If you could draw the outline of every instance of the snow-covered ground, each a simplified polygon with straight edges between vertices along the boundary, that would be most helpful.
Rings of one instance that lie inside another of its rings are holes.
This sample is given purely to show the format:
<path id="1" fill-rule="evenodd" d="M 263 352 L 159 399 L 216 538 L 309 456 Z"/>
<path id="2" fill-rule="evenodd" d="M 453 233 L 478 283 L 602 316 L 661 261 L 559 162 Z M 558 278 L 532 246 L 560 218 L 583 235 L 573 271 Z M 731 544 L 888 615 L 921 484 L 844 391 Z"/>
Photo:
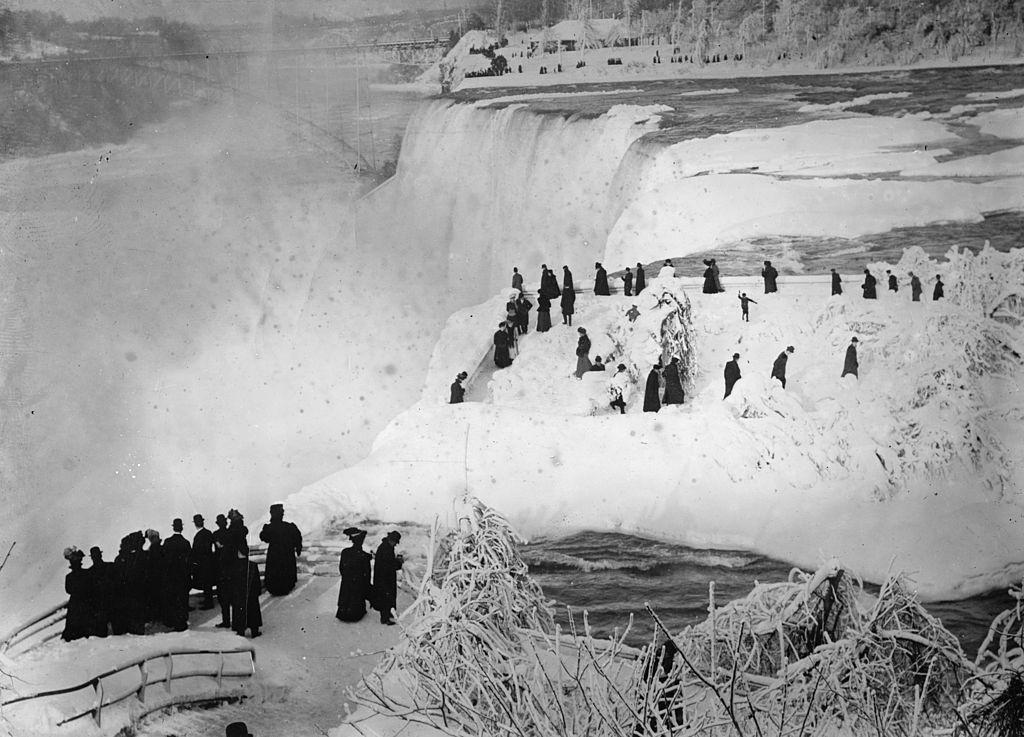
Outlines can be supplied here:
<path id="1" fill-rule="evenodd" d="M 910 573 L 925 598 L 957 598 L 1006 584 L 1024 574 L 1021 490 L 1024 450 L 1018 440 L 1024 408 L 1017 385 L 1021 372 L 1019 319 L 991 320 L 1024 291 L 1020 250 L 1008 255 L 987 251 L 940 265 L 913 251 L 892 268 L 903 288 L 894 294 L 885 290 L 884 265 L 871 265 L 880 282 L 880 300 L 861 300 L 858 275 L 845 276 L 846 294 L 830 298 L 827 278 L 784 278 L 777 294 L 763 295 L 755 282 L 726 280 L 724 294 L 702 295 L 695 283 L 687 284 L 696 334 L 694 389 L 683 406 L 643 414 L 639 397 L 652 359 L 641 350 L 621 351 L 626 310 L 634 303 L 644 312 L 659 289 L 682 287 L 655 282 L 640 298 L 580 296 L 573 326 L 585 326 L 595 344 L 591 355 L 617 353 L 612 362 L 625 361 L 638 385 L 625 418 L 610 411 L 601 380 L 574 380 L 576 331 L 557 325 L 550 333 L 526 335 L 513 367 L 493 373 L 488 402 L 449 406 L 426 400 L 396 418 L 378 438 L 369 458 L 289 497 L 288 506 L 306 529 L 314 529 L 335 517 L 356 514 L 423 521 L 447 517 L 452 499 L 467 490 L 505 514 L 527 535 L 556 534 L 586 529 L 613 530 L 695 546 L 749 549 L 811 567 L 833 554 L 866 578 L 879 581 L 893 568 Z M 860 378 L 840 378 L 845 350 L 853 335 L 860 337 Z M 744 377 L 723 402 L 722 365 L 737 351 Z M 785 390 L 769 377 L 774 359 L 788 345 L 795 345 Z M 926 283 L 925 301 L 912 303 L 908 287 L 910 269 Z M 738 288 L 756 299 L 750 323 L 740 322 Z M 935 274 L 945 275 L 948 299 L 934 303 L 929 299 Z"/>

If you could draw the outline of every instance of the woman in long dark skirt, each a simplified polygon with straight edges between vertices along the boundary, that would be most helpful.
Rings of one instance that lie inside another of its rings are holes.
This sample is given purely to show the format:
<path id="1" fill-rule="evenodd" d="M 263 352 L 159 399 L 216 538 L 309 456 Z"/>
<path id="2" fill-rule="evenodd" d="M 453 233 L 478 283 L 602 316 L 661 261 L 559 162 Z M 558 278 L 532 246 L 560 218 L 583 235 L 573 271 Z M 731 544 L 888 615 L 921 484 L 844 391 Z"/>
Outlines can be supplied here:
<path id="1" fill-rule="evenodd" d="M 65 579 L 65 590 L 69 597 L 62 639 L 68 641 L 89 636 L 91 632 L 92 617 L 90 610 L 88 573 L 83 569 L 84 552 L 73 546 L 64 550 L 64 556 L 70 565 L 70 570 Z"/>
<path id="2" fill-rule="evenodd" d="M 498 368 L 505 368 L 511 365 L 512 361 L 509 350 L 509 339 L 504 321 L 499 326 L 493 337 L 493 343 L 495 347 L 494 356 L 494 362 Z"/>
<path id="3" fill-rule="evenodd" d="M 704 280 L 702 292 L 705 294 L 709 294 L 718 293 L 718 289 L 715 280 L 713 270 L 709 264 L 703 274 Z"/>
<path id="4" fill-rule="evenodd" d="M 371 554 L 362 548 L 367 532 L 355 527 L 344 529 L 344 534 L 350 538 L 352 545 L 341 552 L 339 564 L 341 583 L 339 591 L 336 618 L 346 622 L 355 622 L 361 620 L 367 612 L 367 602 L 372 603 L 371 570 Z"/>
<path id="5" fill-rule="evenodd" d="M 589 354 L 591 347 L 591 341 L 588 336 L 585 329 L 581 327 L 577 329 L 579 334 L 578 345 L 576 351 L 577 361 L 577 365 L 575 373 L 576 378 L 582 378 L 583 374 L 591 370 L 592 364 L 589 358 Z"/>
<path id="6" fill-rule="evenodd" d="M 673 357 L 664 371 L 665 386 L 663 400 L 663 405 L 679 404 L 683 404 L 684 400 L 684 395 L 681 376 L 677 357 Z"/>
<path id="7" fill-rule="evenodd" d="M 551 302 L 550 298 L 545 295 L 538 295 L 537 311 L 538 315 L 537 324 L 537 332 L 547 332 L 552 326 L 550 314 Z"/>
<path id="8" fill-rule="evenodd" d="M 646 286 L 646 279 L 644 269 L 642 264 L 638 261 L 636 268 L 634 295 L 639 295 Z"/>
<path id="9" fill-rule="evenodd" d="M 660 371 L 661 367 L 660 363 L 656 363 L 652 368 L 647 378 L 643 408 L 643 412 L 658 412 L 661 407 L 661 402 L 659 397 L 660 391 Z"/>

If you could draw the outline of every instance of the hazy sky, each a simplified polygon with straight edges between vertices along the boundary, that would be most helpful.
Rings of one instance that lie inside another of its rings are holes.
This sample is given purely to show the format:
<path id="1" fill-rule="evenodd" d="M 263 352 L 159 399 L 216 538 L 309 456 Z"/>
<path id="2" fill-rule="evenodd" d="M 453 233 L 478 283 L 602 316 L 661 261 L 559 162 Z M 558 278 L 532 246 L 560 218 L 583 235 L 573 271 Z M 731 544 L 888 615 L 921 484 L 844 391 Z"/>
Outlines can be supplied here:
<path id="1" fill-rule="evenodd" d="M 479 4 L 471 0 L 52 0 L 0 0 L 0 4 L 16 9 L 33 9 L 57 12 L 71 19 L 78 19 L 102 16 L 144 17 L 158 15 L 173 19 L 205 24 L 251 23 L 256 18 L 268 16 L 275 11 L 298 15 L 314 15 L 335 19 L 354 18 L 391 13 L 407 9 L 459 8 Z"/>

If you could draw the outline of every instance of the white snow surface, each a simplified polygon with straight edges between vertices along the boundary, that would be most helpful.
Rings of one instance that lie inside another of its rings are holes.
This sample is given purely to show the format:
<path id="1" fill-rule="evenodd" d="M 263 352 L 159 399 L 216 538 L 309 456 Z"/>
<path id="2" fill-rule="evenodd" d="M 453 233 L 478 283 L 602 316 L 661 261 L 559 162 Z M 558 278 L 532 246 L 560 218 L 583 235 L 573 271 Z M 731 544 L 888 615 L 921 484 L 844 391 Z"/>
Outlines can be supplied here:
<path id="1" fill-rule="evenodd" d="M 640 412 L 643 383 L 653 357 L 641 351 L 614 358 L 627 363 L 638 387 L 624 418 L 599 400 L 612 373 L 580 383 L 569 378 L 574 362 L 575 330 L 557 326 L 546 335 L 529 334 L 512 368 L 495 372 L 489 401 L 452 406 L 420 403 L 398 417 L 378 436 L 370 457 L 293 495 L 286 501 L 292 517 L 308 531 L 339 515 L 430 521 L 450 518 L 453 500 L 468 490 L 509 517 L 528 536 L 609 529 L 699 547 L 747 549 L 811 567 L 834 555 L 869 580 L 882 580 L 891 569 L 909 573 L 925 599 L 957 598 L 1008 584 L 1024 574 L 1021 486 L 1024 452 L 1018 440 L 1024 408 L 1018 383 L 1023 349 L 1019 324 L 985 317 L 1005 310 L 1008 295 L 1023 293 L 1024 252 L 958 255 L 941 268 L 914 248 L 896 266 L 870 265 L 879 280 L 879 301 L 861 300 L 856 276 L 845 276 L 846 295 L 831 298 L 826 280 L 806 276 L 781 280 L 779 294 L 762 295 L 743 285 L 756 300 L 749 325 L 740 321 L 735 280 L 725 279 L 726 293 L 703 296 L 694 280 L 673 280 L 690 294 L 697 338 L 694 390 L 685 403 L 654 414 Z M 595 344 L 591 356 L 606 350 L 630 303 L 644 300 L 580 295 L 574 325 L 586 326 Z M 721 366 L 737 351 L 744 377 L 723 402 Z M 774 358 L 788 345 L 796 345 L 785 390 L 769 376 Z M 839 378 L 851 335 L 860 337 L 860 378 Z M 908 270 L 915 270 L 927 287 L 925 302 L 910 302 Z M 947 280 L 947 301 L 927 301 L 936 272 Z M 891 268 L 904 287 L 896 295 L 884 290 L 884 268 Z"/>
<path id="2" fill-rule="evenodd" d="M 863 96 L 855 98 L 851 100 L 825 104 L 806 104 L 799 108 L 799 112 L 842 111 L 852 108 L 867 105 L 874 101 L 892 99 L 898 99 L 910 97 L 912 93 L 905 91 L 900 92 L 882 93 Z"/>
<path id="3" fill-rule="evenodd" d="M 981 133 L 1003 138 L 1016 139 L 1024 139 L 1024 108 L 1011 108 L 1007 109 L 998 109 L 980 113 L 973 120 L 980 125 Z"/>

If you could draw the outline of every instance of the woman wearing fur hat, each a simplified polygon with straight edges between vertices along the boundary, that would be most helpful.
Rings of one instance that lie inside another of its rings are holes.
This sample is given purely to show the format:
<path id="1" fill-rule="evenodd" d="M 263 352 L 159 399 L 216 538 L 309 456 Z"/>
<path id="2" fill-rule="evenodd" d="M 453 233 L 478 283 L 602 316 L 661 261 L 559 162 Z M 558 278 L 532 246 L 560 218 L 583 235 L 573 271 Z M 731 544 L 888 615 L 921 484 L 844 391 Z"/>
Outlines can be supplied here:
<path id="1" fill-rule="evenodd" d="M 343 622 L 358 622 L 366 615 L 368 601 L 372 603 L 371 574 L 371 555 L 362 548 L 367 532 L 356 527 L 350 527 L 342 532 L 351 539 L 352 545 L 341 552 L 339 564 L 341 579 L 336 617 Z"/>

